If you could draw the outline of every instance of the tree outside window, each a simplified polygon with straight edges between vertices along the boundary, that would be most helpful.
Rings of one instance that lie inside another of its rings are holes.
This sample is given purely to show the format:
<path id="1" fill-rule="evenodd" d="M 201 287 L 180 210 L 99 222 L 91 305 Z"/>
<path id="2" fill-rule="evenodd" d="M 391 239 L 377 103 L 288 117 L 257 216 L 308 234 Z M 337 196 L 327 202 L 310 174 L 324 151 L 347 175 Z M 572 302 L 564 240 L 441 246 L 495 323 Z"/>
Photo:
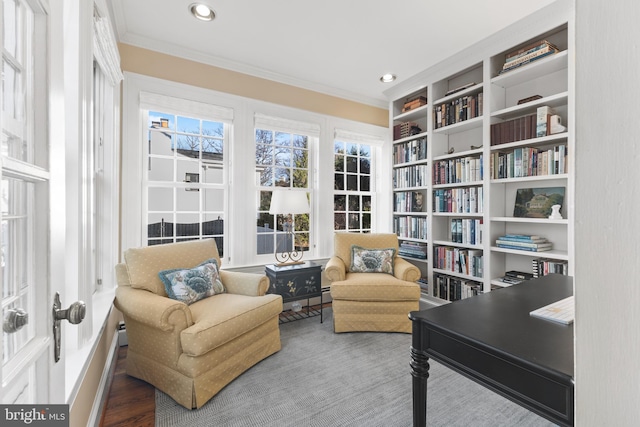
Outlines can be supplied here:
<path id="1" fill-rule="evenodd" d="M 278 242 L 284 239 L 284 223 L 285 219 L 283 215 L 270 215 L 269 210 L 273 188 L 309 189 L 309 137 L 292 133 L 266 129 L 255 129 L 255 137 L 256 173 L 259 189 L 259 203 L 257 215 L 257 254 L 274 254 Z M 297 250 L 309 251 L 309 214 L 294 214 L 294 231 Z M 291 250 L 291 241 L 286 250 Z"/>
<path id="2" fill-rule="evenodd" d="M 358 232 L 371 232 L 372 196 L 373 192 L 371 180 L 372 174 L 372 153 L 371 146 L 366 144 L 345 142 L 335 140 L 334 145 L 334 230 Z"/>

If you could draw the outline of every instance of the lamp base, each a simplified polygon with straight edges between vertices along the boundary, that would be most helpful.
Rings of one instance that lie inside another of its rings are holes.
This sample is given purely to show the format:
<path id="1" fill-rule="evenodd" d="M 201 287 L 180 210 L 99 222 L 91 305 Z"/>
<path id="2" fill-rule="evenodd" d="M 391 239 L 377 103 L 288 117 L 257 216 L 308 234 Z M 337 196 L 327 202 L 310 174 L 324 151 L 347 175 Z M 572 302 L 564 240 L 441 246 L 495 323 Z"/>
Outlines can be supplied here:
<path id="1" fill-rule="evenodd" d="M 276 267 L 280 267 L 287 266 L 304 264 L 306 262 L 304 261 L 291 261 L 287 262 L 283 262 L 275 263 L 275 265 Z"/>

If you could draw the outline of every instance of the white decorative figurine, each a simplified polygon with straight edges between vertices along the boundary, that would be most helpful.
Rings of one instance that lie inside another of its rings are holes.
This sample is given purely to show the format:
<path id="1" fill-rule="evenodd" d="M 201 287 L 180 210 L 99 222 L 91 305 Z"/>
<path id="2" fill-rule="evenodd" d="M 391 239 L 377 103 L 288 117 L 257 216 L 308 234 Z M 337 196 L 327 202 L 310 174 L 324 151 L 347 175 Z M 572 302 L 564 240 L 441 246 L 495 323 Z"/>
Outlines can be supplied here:
<path id="1" fill-rule="evenodd" d="M 552 205 L 552 212 L 550 216 L 549 215 L 549 219 L 562 219 L 562 214 L 561 216 L 560 211 L 561 205 L 557 204 L 556 205 Z"/>

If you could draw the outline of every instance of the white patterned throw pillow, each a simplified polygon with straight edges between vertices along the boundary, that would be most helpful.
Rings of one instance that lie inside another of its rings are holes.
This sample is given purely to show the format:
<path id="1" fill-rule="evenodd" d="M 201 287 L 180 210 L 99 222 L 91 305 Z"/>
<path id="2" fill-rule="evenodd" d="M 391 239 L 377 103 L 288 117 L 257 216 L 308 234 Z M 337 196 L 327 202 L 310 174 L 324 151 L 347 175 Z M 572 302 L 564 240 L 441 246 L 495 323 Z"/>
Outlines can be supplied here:
<path id="1" fill-rule="evenodd" d="M 371 249 L 361 247 L 356 245 L 352 245 L 351 252 L 351 263 L 350 272 L 372 272 L 393 274 L 394 257 L 396 252 L 395 248 Z"/>
<path id="2" fill-rule="evenodd" d="M 185 303 L 188 305 L 200 300 L 226 291 L 219 277 L 218 265 L 216 259 L 210 259 L 191 269 L 175 269 L 160 271 L 158 275 L 164 284 L 168 297 Z"/>

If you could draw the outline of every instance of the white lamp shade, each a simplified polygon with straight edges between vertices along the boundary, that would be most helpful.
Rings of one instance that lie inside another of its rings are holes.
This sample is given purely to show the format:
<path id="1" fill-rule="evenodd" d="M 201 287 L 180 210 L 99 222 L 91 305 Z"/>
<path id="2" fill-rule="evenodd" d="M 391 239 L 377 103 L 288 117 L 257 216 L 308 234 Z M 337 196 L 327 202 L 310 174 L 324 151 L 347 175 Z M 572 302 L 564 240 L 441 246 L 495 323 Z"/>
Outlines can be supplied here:
<path id="1" fill-rule="evenodd" d="M 281 190 L 274 190 L 272 194 L 269 214 L 275 215 L 278 214 L 298 214 L 309 213 L 310 211 L 307 195 L 305 191 Z"/>

